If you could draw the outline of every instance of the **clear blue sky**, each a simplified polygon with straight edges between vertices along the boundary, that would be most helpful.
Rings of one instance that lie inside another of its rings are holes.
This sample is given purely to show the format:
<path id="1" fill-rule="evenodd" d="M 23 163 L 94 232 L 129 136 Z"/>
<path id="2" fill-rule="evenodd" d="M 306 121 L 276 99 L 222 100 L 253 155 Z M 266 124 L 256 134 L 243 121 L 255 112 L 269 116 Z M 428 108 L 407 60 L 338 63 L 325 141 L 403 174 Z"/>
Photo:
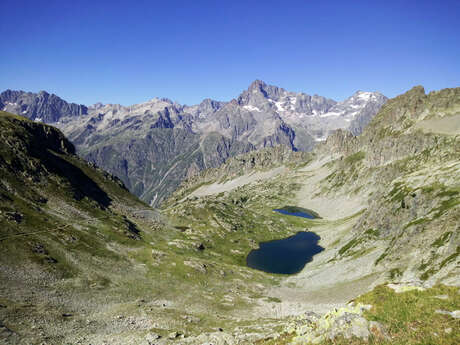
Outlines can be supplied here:
<path id="1" fill-rule="evenodd" d="M 76 103 L 91 104 L 95 102 L 133 104 L 155 97 L 168 97 L 181 103 L 194 104 L 207 97 L 219 100 L 229 100 L 235 97 L 256 78 L 289 90 L 321 95 L 341 100 L 358 90 L 380 91 L 391 98 L 417 84 L 425 85 L 426 91 L 460 85 L 460 1 L 353 1 L 217 1 L 168 1 L 0 0 L 1 21 L 0 89 L 46 90 Z"/>

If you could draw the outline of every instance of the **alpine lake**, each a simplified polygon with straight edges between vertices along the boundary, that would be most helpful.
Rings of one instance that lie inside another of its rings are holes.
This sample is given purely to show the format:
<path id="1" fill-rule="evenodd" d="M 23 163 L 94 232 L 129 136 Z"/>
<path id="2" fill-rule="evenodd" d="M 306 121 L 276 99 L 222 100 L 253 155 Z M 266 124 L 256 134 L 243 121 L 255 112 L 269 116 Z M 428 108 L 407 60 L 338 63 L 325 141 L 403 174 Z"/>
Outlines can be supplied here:
<path id="1" fill-rule="evenodd" d="M 294 274 L 300 272 L 308 262 L 312 261 L 312 257 L 325 249 L 318 245 L 320 237 L 313 232 L 300 232 L 287 238 L 260 243 L 259 248 L 251 251 L 248 255 L 246 261 L 248 267 L 269 273 L 282 274 Z M 313 211 L 298 207 L 292 206 L 286 206 L 282 208 L 272 210 L 287 216 L 293 216 L 311 219 L 320 219 L 319 215 Z"/>

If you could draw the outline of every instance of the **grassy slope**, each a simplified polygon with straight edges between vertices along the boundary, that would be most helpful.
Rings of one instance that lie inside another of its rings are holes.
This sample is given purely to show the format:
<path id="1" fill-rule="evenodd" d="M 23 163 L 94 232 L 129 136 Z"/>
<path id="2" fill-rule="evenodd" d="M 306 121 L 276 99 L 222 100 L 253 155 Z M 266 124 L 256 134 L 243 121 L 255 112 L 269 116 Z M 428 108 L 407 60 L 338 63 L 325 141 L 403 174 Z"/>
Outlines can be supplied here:
<path id="1" fill-rule="evenodd" d="M 449 311 L 460 310 L 460 295 L 457 287 L 452 287 L 441 285 L 422 291 L 415 290 L 398 293 L 386 286 L 380 285 L 373 290 L 359 297 L 356 301 L 373 307 L 364 313 L 365 318 L 383 324 L 386 333 L 385 337 L 372 335 L 367 341 L 362 339 L 356 338 L 347 339 L 342 337 L 321 342 L 322 345 L 362 345 L 366 344 L 385 345 L 430 345 L 434 344 L 445 345 L 451 345 L 460 343 L 460 334 L 458 330 L 460 326 L 460 320 L 448 315 L 439 313 L 438 311 Z M 294 336 L 293 334 L 282 334 L 279 338 L 262 340 L 256 344 L 262 345 L 281 345 L 290 344 Z"/>
<path id="2" fill-rule="evenodd" d="M 280 277 L 268 275 L 245 267 L 245 257 L 257 242 L 286 236 L 305 228 L 309 221 L 283 217 L 260 206 L 260 198 L 246 203 L 245 198 L 232 200 L 232 195 L 224 201 L 218 197 L 206 199 L 204 209 L 187 202 L 180 206 L 176 215 L 172 209 L 170 220 L 158 222 L 157 213 L 128 193 L 117 179 L 95 168 L 72 154 L 73 147 L 52 127 L 0 113 L 1 139 L 9 144 L 1 146 L 0 158 L 0 239 L 1 257 L 0 318 L 10 344 L 19 341 L 59 343 L 94 342 L 129 343 L 153 331 L 165 336 L 174 330 L 192 337 L 222 328 L 229 330 L 239 328 L 238 332 L 243 335 L 252 331 L 265 334 L 271 332 L 272 324 L 254 320 L 250 310 L 255 301 L 267 299 L 265 288 L 278 284 Z M 293 186 L 273 186 L 285 192 Z M 136 326 L 126 326 L 130 319 Z M 204 251 L 197 248 L 204 243 Z M 266 302 L 276 304 L 277 300 Z"/>

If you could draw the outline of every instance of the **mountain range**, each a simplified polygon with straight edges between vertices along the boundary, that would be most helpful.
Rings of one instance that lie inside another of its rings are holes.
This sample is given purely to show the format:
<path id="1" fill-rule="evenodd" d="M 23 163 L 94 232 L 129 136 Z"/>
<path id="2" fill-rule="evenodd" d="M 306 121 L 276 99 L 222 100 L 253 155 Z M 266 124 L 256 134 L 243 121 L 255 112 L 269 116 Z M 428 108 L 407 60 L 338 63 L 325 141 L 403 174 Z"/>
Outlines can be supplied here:
<path id="1" fill-rule="evenodd" d="M 230 157 L 264 147 L 284 145 L 295 151 L 309 151 L 336 129 L 347 129 L 358 136 L 388 98 L 379 93 L 359 91 L 344 101 L 338 102 L 321 96 L 292 92 L 256 80 L 236 98 L 227 103 L 206 99 L 196 106 L 182 105 L 165 98 L 155 98 L 144 103 L 127 106 L 115 104 L 98 104 L 87 106 L 66 102 L 55 95 L 42 91 L 37 94 L 8 90 L 0 94 L 0 109 L 53 125 L 61 129 L 76 147 L 79 155 L 119 177 L 133 193 L 152 205 L 158 205 L 169 196 L 185 178 L 189 178 L 206 169 L 218 167 Z"/>
<path id="2" fill-rule="evenodd" d="M 415 87 L 407 92 L 386 102 L 358 137 L 343 129 L 336 130 L 310 152 L 294 151 L 291 146 L 266 147 L 230 157 L 222 165 L 188 176 L 157 210 L 130 194 L 120 179 L 77 156 L 75 147 L 58 128 L 0 111 L 0 324 L 0 342 L 7 344 L 131 344 L 160 345 L 245 344 L 278 345 L 315 343 L 320 344 L 421 344 L 459 344 L 458 332 L 460 241 L 460 88 L 446 89 L 426 94 L 422 87 Z M 304 231 L 314 232 L 323 249 L 296 275 L 271 274 L 248 267 L 246 257 L 265 242 L 289 237 Z M 316 215 L 315 220 L 272 212 L 279 207 L 302 209 Z M 91 116 L 78 113 L 84 108 L 72 105 L 75 118 Z"/>

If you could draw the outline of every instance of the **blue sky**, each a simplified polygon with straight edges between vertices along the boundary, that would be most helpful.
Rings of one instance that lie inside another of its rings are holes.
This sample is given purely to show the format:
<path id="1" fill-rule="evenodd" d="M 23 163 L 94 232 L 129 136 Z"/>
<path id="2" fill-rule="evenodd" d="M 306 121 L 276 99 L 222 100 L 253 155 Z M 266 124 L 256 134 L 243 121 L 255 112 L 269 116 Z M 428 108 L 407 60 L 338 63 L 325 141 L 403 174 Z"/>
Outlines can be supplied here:
<path id="1" fill-rule="evenodd" d="M 235 97 L 256 78 L 292 91 L 301 91 L 341 100 L 358 90 L 379 91 L 390 97 L 401 93 L 415 85 L 422 84 L 427 91 L 460 85 L 460 1 L 273 1 L 120 1 L 48 0 L 44 1 L 0 0 L 1 22 L 0 89 L 47 90 L 69 101 L 86 104 L 98 102 L 129 104 L 138 103 L 154 97 L 168 97 L 181 103 L 194 104 L 207 97 L 219 100 L 229 100 Z"/>

